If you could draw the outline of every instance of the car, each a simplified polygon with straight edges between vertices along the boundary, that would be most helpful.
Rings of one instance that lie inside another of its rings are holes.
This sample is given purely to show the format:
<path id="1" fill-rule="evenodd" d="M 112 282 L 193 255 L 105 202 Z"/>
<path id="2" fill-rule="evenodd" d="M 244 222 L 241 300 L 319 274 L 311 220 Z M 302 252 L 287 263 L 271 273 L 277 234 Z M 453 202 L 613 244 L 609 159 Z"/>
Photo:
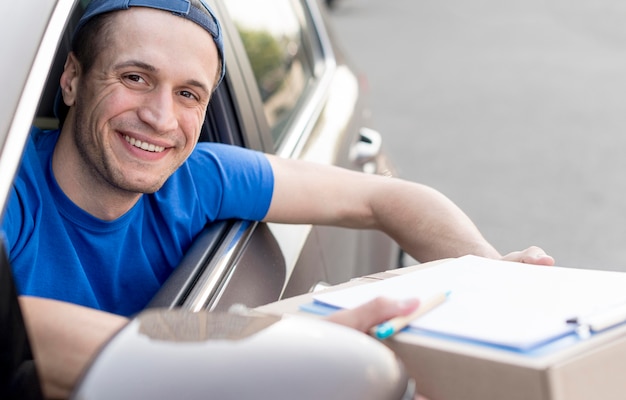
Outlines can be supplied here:
<path id="1" fill-rule="evenodd" d="M 288 157 L 391 176 L 395 173 L 383 150 L 381 134 L 370 128 L 370 112 L 367 106 L 364 80 L 347 61 L 331 32 L 323 7 L 314 0 L 272 0 L 271 5 L 253 0 L 209 0 L 224 27 L 227 70 L 225 80 L 215 92 L 208 108 L 200 140 L 221 142 Z M 239 305 L 251 308 L 346 281 L 350 279 L 400 266 L 403 251 L 388 237 L 377 231 L 361 231 L 322 226 L 257 223 L 242 221 L 225 221 L 209 226 L 198 236 L 180 264 L 145 310 L 188 312 L 211 311 L 225 313 Z M 24 2 L 3 3 L 0 7 L 3 33 L 0 43 L 3 97 L 0 103 L 0 204 L 4 211 L 13 178 L 18 170 L 31 125 L 47 129 L 59 126 L 53 110 L 59 78 L 70 44 L 70 36 L 87 2 L 83 0 L 39 0 Z M 3 325 L 3 342 L 16 351 L 16 358 L 29 359 L 30 350 L 15 297 L 9 288 L 2 293 L 7 297 L 2 318 L 12 323 Z M 15 326 L 10 335 L 5 326 Z M 7 262 L 3 258 L 3 269 L 8 270 Z"/>

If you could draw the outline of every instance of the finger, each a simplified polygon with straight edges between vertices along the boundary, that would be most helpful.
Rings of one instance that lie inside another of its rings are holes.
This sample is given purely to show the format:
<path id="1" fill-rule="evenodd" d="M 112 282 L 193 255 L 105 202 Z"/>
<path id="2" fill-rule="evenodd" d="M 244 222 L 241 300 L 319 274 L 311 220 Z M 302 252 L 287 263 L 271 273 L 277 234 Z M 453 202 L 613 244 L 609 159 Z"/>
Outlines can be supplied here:
<path id="1" fill-rule="evenodd" d="M 555 261 L 553 257 L 543 254 L 545 255 L 534 256 L 530 259 L 528 261 L 524 261 L 522 262 L 530 263 L 538 265 L 551 266 L 555 265 Z"/>
<path id="2" fill-rule="evenodd" d="M 551 256 L 547 255 L 545 251 L 541 248 L 536 246 L 531 246 L 522 252 L 522 262 L 549 266 L 554 265 L 554 260 Z"/>
<path id="3" fill-rule="evenodd" d="M 522 251 L 518 251 L 512 252 L 501 258 L 504 260 L 509 261 L 513 261 L 531 264 L 543 265 L 550 266 L 554 265 L 555 261 L 553 257 L 547 255 L 545 251 L 539 247 L 535 246 L 532 246 Z"/>
<path id="4" fill-rule="evenodd" d="M 379 297 L 360 306 L 354 309 L 347 309 L 336 312 L 327 318 L 329 321 L 341 324 L 363 332 L 366 332 L 374 326 L 397 316 L 406 315 L 410 313 L 418 307 L 419 303 L 419 299 L 399 300 L 395 300 Z"/>

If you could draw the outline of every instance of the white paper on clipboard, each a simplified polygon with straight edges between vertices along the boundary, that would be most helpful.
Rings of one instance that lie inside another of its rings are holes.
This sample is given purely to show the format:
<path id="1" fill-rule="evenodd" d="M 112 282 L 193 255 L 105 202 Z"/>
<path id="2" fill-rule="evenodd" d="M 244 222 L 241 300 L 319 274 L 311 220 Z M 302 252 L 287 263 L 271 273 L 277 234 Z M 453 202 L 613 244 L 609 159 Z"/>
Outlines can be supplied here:
<path id="1" fill-rule="evenodd" d="M 521 350 L 527 350 L 574 331 L 575 327 L 565 321 L 575 316 L 590 314 L 626 302 L 626 273 L 621 272 L 540 266 L 487 259 L 474 256 L 466 256 L 412 272 L 376 282 L 315 295 L 314 301 L 340 308 L 353 308 L 378 296 L 402 299 L 414 297 L 427 298 L 436 293 L 450 290 L 451 294 L 446 302 L 411 324 L 415 328 Z"/>

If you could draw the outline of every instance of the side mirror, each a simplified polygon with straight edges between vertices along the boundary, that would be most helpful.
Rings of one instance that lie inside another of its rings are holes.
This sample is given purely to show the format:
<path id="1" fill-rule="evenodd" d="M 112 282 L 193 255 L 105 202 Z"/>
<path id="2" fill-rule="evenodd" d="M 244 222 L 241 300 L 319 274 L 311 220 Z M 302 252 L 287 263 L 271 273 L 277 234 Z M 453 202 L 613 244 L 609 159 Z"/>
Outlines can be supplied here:
<path id="1" fill-rule="evenodd" d="M 205 312 L 194 313 L 180 310 L 151 309 L 140 313 L 106 345 L 76 387 L 72 399 L 170 399 L 174 398 L 197 399 L 377 399 L 409 400 L 414 398 L 414 384 L 393 352 L 373 338 L 348 328 L 332 323 L 307 317 L 277 317 L 229 313 Z"/>

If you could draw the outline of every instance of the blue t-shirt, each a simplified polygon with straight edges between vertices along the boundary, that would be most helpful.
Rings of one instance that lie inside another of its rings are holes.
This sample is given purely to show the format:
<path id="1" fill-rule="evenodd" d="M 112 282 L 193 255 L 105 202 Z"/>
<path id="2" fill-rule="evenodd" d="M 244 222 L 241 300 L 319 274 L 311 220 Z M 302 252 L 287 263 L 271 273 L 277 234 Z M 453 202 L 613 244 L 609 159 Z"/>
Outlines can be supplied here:
<path id="1" fill-rule="evenodd" d="M 14 183 L 3 223 L 16 284 L 20 294 L 57 299 L 128 316 L 140 311 L 150 300 L 180 261 L 197 234 L 210 222 L 227 219 L 261 220 L 267 214 L 273 191 L 273 175 L 268 160 L 262 153 L 218 143 L 199 143 L 187 161 L 170 177 L 158 192 L 142 196 L 135 206 L 124 215 L 113 221 L 100 220 L 79 208 L 62 192 L 53 175 L 51 165 L 52 153 L 60 132 L 33 129 L 19 173 Z"/>

